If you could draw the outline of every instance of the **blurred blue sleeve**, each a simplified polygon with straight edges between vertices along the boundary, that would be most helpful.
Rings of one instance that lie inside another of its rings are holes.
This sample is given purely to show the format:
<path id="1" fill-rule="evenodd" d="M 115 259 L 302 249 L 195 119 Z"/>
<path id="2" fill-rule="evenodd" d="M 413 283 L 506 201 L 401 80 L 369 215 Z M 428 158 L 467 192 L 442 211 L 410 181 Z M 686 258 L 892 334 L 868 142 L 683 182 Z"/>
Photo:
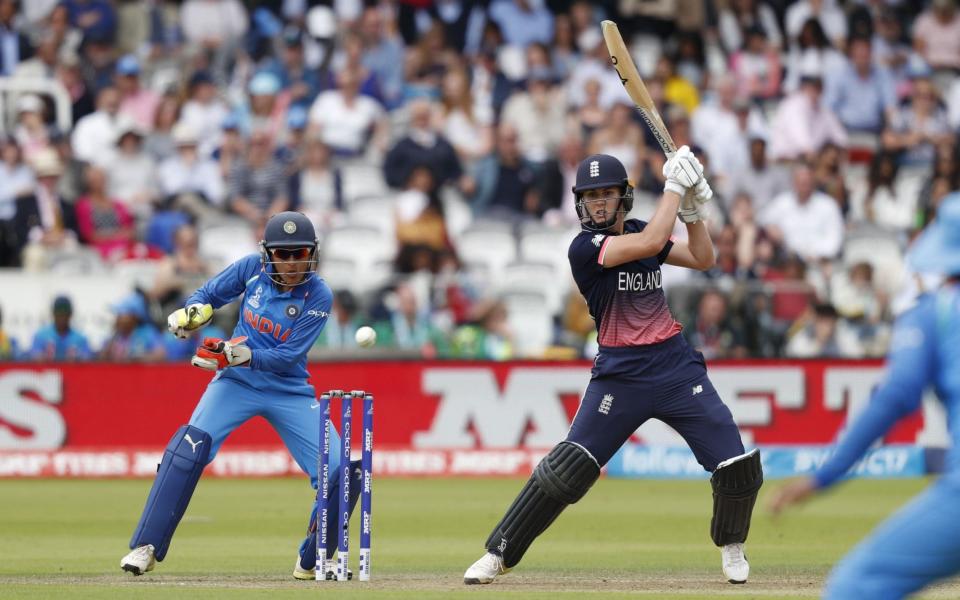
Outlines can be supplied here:
<path id="1" fill-rule="evenodd" d="M 322 287 L 322 292 L 310 297 L 309 301 L 304 304 L 303 313 L 296 321 L 288 338 L 273 348 L 263 349 L 252 349 L 251 354 L 250 368 L 263 371 L 284 373 L 290 370 L 291 366 L 299 363 L 306 355 L 320 334 L 328 318 L 332 302 L 332 294 L 325 283 Z"/>
<path id="2" fill-rule="evenodd" d="M 919 407 L 925 390 L 933 381 L 937 362 L 936 351 L 936 330 L 935 297 L 929 296 L 924 298 L 912 309 L 900 317 L 895 325 L 887 361 L 886 372 L 879 386 L 872 395 L 867 407 L 850 426 L 837 445 L 836 450 L 828 460 L 813 476 L 818 488 L 826 488 L 838 481 L 856 461 L 862 457 L 872 443 L 887 432 L 896 422 Z"/>
<path id="3" fill-rule="evenodd" d="M 259 255 L 252 254 L 230 265 L 208 281 L 185 300 L 185 307 L 195 303 L 204 304 L 211 304 L 215 309 L 231 302 L 245 291 L 248 280 L 259 272 L 261 266 Z"/>

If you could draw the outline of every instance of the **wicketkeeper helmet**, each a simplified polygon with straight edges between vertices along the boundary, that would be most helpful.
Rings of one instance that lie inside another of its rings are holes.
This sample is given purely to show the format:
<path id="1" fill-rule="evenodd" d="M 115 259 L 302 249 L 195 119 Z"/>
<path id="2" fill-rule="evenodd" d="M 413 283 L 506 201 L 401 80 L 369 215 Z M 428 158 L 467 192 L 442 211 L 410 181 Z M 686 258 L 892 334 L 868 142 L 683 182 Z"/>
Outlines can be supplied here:
<path id="1" fill-rule="evenodd" d="M 269 278 L 279 285 L 285 285 L 276 274 L 275 265 L 278 261 L 274 260 L 272 250 L 286 250 L 307 249 L 308 253 L 304 260 L 294 261 L 300 264 L 304 264 L 308 266 L 301 281 L 297 285 L 303 284 L 315 274 L 318 260 L 319 242 L 313 225 L 309 218 L 298 212 L 286 211 L 273 215 L 268 221 L 264 230 L 264 238 L 260 242 L 261 259 Z"/>

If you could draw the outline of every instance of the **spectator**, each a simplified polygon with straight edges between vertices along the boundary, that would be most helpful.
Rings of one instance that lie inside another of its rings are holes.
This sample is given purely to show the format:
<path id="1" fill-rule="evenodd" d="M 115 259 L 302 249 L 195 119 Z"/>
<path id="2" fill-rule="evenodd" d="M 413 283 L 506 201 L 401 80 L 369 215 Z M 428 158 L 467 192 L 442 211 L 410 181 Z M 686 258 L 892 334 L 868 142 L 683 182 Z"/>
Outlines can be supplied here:
<path id="1" fill-rule="evenodd" d="M 643 130 L 633 117 L 635 109 L 629 104 L 618 102 L 609 110 L 606 125 L 594 132 L 589 141 L 588 148 L 588 154 L 604 153 L 614 156 L 624 165 L 636 165 L 645 143 Z"/>
<path id="2" fill-rule="evenodd" d="M 229 107 L 219 96 L 217 89 L 209 72 L 203 71 L 198 71 L 191 76 L 188 86 L 189 99 L 183 104 L 182 113 L 178 121 L 186 125 L 196 134 L 199 151 L 203 156 L 209 156 L 219 144 L 221 136 L 221 125 L 229 113 Z"/>
<path id="3" fill-rule="evenodd" d="M 489 11 L 490 19 L 498 25 L 503 33 L 506 44 L 523 47 L 535 42 L 546 43 L 551 42 L 553 31 L 553 15 L 543 4 L 542 0 L 494 0 L 491 4 Z"/>
<path id="4" fill-rule="evenodd" d="M 813 170 L 815 186 L 818 190 L 830 196 L 837 204 L 845 217 L 849 211 L 849 198 L 844 175 L 844 163 L 845 151 L 834 144 L 828 143 L 821 148 L 813 164 Z"/>
<path id="5" fill-rule="evenodd" d="M 795 326 L 800 328 L 789 340 L 786 347 L 787 356 L 793 358 L 849 358 L 862 356 L 862 350 L 852 336 L 845 329 L 834 307 L 828 304 L 819 304 L 806 314 Z"/>
<path id="6" fill-rule="evenodd" d="M 429 307 L 421 305 L 413 288 L 409 283 L 399 283 L 386 300 L 388 311 L 387 320 L 376 323 L 374 327 L 378 334 L 378 343 L 386 347 L 420 351 L 426 357 L 434 357 L 438 333 L 431 324 L 429 317 Z"/>
<path id="7" fill-rule="evenodd" d="M 156 111 L 153 125 L 145 141 L 145 147 L 148 153 L 158 161 L 162 161 L 174 155 L 176 151 L 176 147 L 172 137 L 173 128 L 179 121 L 181 117 L 181 103 L 179 97 L 173 94 L 166 94 L 161 99 Z"/>
<path id="8" fill-rule="evenodd" d="M 441 106 L 441 121 L 440 132 L 449 141 L 456 151 L 461 162 L 468 166 L 491 151 L 493 145 L 492 110 L 490 106 L 476 101 L 470 92 L 470 84 L 467 72 L 462 68 L 448 70 L 443 79 Z"/>
<path id="9" fill-rule="evenodd" d="M 155 362 L 163 360 L 165 355 L 163 342 L 160 334 L 150 322 L 146 302 L 143 296 L 136 292 L 131 294 L 112 306 L 112 310 L 116 316 L 113 332 L 104 344 L 98 355 L 99 360 L 119 363 L 130 362 Z"/>
<path id="10" fill-rule="evenodd" d="M 909 101 L 896 112 L 882 135 L 882 146 L 887 150 L 901 153 L 899 159 L 902 164 L 928 167 L 933 164 L 936 144 L 948 142 L 953 136 L 949 129 L 947 114 L 939 100 L 937 91 L 927 72 L 919 71 L 914 75 L 912 92 Z"/>
<path id="11" fill-rule="evenodd" d="M 918 207 L 914 222 L 919 226 L 926 223 L 931 219 L 936 206 L 945 194 L 960 188 L 960 145 L 949 143 L 942 143 L 937 146 L 936 158 L 933 167 L 933 172 L 920 191 L 917 203 Z M 929 215 L 929 219 L 923 218 Z"/>
<path id="12" fill-rule="evenodd" d="M 510 359 L 513 355 L 513 333 L 509 325 L 506 305 L 500 300 L 487 299 L 476 304 L 471 311 L 471 316 L 468 323 L 457 328 L 452 335 L 450 357 L 463 358 L 501 361 Z"/>
<path id="13" fill-rule="evenodd" d="M 0 361 L 11 361 L 16 360 L 19 356 L 19 352 L 17 340 L 10 336 L 3 328 L 3 319 L 2 310 L 0 310 Z"/>
<path id="14" fill-rule="evenodd" d="M 340 169 L 332 164 L 330 150 L 318 136 L 315 135 L 306 141 L 303 166 L 290 175 L 288 185 L 292 205 L 311 219 L 318 231 L 326 231 L 341 220 L 345 204 L 343 196 L 343 178 Z"/>
<path id="15" fill-rule="evenodd" d="M 49 148 L 49 137 L 47 127 L 44 121 L 44 104 L 40 97 L 32 94 L 27 94 L 19 98 L 17 102 L 17 125 L 14 131 L 14 136 L 27 162 L 31 162 L 37 153 Z"/>
<path id="16" fill-rule="evenodd" d="M 960 68 L 960 15 L 957 10 L 955 0 L 932 0 L 929 8 L 919 15 L 913 25 L 913 46 L 929 65 L 936 69 L 956 70 Z"/>
<path id="17" fill-rule="evenodd" d="M 35 184 L 34 174 L 24 160 L 22 151 L 16 140 L 9 138 L 3 141 L 0 165 L 0 220 L 6 220 L 14 217 L 17 198 L 31 193 Z"/>
<path id="18" fill-rule="evenodd" d="M 79 49 L 83 39 L 83 34 L 81 30 L 71 25 L 68 7 L 62 3 L 57 3 L 51 9 L 45 21 L 44 28 L 41 33 L 41 39 L 48 34 L 56 41 L 56 47 L 62 57 L 68 55 L 76 58 L 79 54 Z"/>
<path id="19" fill-rule="evenodd" d="M 356 331 L 363 325 L 359 313 L 359 304 L 353 293 L 345 289 L 335 291 L 333 298 L 331 313 L 324 328 L 321 332 L 314 345 L 315 348 L 334 349 L 353 349 L 357 347 L 355 336 Z"/>
<path id="20" fill-rule="evenodd" d="M 364 51 L 362 61 L 364 66 L 371 70 L 379 83 L 388 108 L 395 108 L 399 103 L 403 86 L 403 71 L 405 49 L 395 31 L 390 31 L 384 23 L 382 12 L 378 7 L 369 6 L 365 8 L 360 19 L 358 29 L 362 39 Z"/>
<path id="21" fill-rule="evenodd" d="M 18 10 L 17 2 L 13 0 L 0 0 L 0 45 L 4 50 L 0 60 L 0 76 L 11 76 L 17 68 L 18 64 L 30 58 L 33 52 L 29 39 L 20 30 L 16 21 Z"/>
<path id="22" fill-rule="evenodd" d="M 179 227 L 174 234 L 174 251 L 172 255 L 165 257 L 159 262 L 154 280 L 147 297 L 161 304 L 163 315 L 182 307 L 186 297 L 205 283 L 213 273 L 210 267 L 199 253 L 199 237 L 197 229 L 188 223 Z"/>
<path id="23" fill-rule="evenodd" d="M 783 193 L 773 200 L 760 215 L 760 222 L 775 241 L 782 241 L 787 250 L 802 256 L 808 260 L 837 257 L 843 242 L 844 226 L 843 218 L 836 201 L 825 194 L 815 190 L 812 170 L 806 165 L 801 164 L 793 169 L 793 189 Z"/>
<path id="24" fill-rule="evenodd" d="M 716 262 L 712 268 L 704 273 L 706 277 L 723 281 L 727 283 L 734 281 L 752 279 L 756 276 L 752 271 L 753 253 L 753 247 L 744 248 L 739 240 L 739 230 L 743 227 L 745 235 L 756 234 L 746 229 L 753 223 L 743 222 L 738 224 L 740 228 L 731 224 L 724 225 L 716 239 Z M 734 203 L 746 201 L 749 208 L 749 196 L 738 196 Z M 741 207 L 737 207 L 742 212 L 746 211 Z M 751 214 L 748 218 L 752 218 Z"/>
<path id="25" fill-rule="evenodd" d="M 213 152 L 212 158 L 218 162 L 222 176 L 228 178 L 235 164 L 242 159 L 246 149 L 246 142 L 239 127 L 239 122 L 235 115 L 229 114 L 221 124 L 222 134 L 220 146 Z"/>
<path id="26" fill-rule="evenodd" d="M 729 67 L 737 82 L 737 88 L 741 90 L 744 95 L 756 101 L 772 100 L 779 96 L 782 76 L 782 66 L 779 53 L 776 48 L 770 44 L 763 29 L 754 27 L 746 30 L 746 40 L 742 48 L 738 48 L 730 57 Z"/>
<path id="27" fill-rule="evenodd" d="M 471 201 L 474 214 L 501 218 L 514 219 L 522 216 L 535 217 L 539 214 L 539 200 L 535 185 L 535 171 L 523 158 L 519 146 L 519 137 L 517 132 L 510 124 L 503 124 L 498 128 L 495 152 L 477 165 L 477 190 Z"/>
<path id="28" fill-rule="evenodd" d="M 910 45 L 906 43 L 901 22 L 895 13 L 890 7 L 881 10 L 875 21 L 875 32 L 872 39 L 872 54 L 877 64 L 888 71 L 893 79 L 898 98 L 904 97 L 909 87 L 908 67 L 910 63 L 921 59 L 913 51 Z"/>
<path id="29" fill-rule="evenodd" d="M 272 73 L 265 71 L 260 71 L 252 77 L 247 87 L 249 101 L 236 109 L 234 113 L 239 122 L 240 128 L 247 132 L 257 130 L 268 133 L 273 144 L 277 141 L 284 126 L 289 97 L 286 93 L 281 93 L 281 87 L 280 80 Z"/>
<path id="30" fill-rule="evenodd" d="M 458 184 L 461 189 L 467 191 L 470 186 L 469 178 L 465 176 L 455 150 L 448 140 L 438 131 L 434 117 L 434 105 L 429 101 L 422 99 L 411 101 L 408 106 L 410 118 L 408 131 L 388 152 L 384 161 L 384 173 L 387 184 L 395 188 L 403 188 L 416 167 L 426 167 L 431 171 L 436 186 L 440 187 L 449 183 Z"/>
<path id="31" fill-rule="evenodd" d="M 203 207 L 210 206 L 219 208 L 223 206 L 225 193 L 224 182 L 218 165 L 214 160 L 199 152 L 199 140 L 194 130 L 185 122 L 174 127 L 171 136 L 177 150 L 176 154 L 160 163 L 157 174 L 162 196 L 168 200 L 174 200 L 173 205 L 183 207 L 193 214 L 201 215 L 207 212 Z M 201 203 L 184 198 L 182 196 L 194 196 L 200 199 Z"/>
<path id="32" fill-rule="evenodd" d="M 63 172 L 63 166 L 55 150 L 48 149 L 37 154 L 32 164 L 37 180 L 33 193 L 18 200 L 15 231 L 20 244 L 26 244 L 22 254 L 24 268 L 29 271 L 45 271 L 56 258 L 72 253 L 77 246 L 78 230 L 73 204 L 64 199 L 58 189 L 58 184 Z"/>
<path id="33" fill-rule="evenodd" d="M 150 131 L 154 124 L 155 114 L 160 101 L 160 96 L 153 91 L 142 87 L 140 81 L 140 62 L 134 55 L 129 54 L 122 57 L 117 61 L 114 82 L 120 96 L 119 115 L 133 121 L 142 131 Z"/>
<path id="34" fill-rule="evenodd" d="M 915 226 L 916 202 L 910 195 L 899 192 L 896 184 L 898 167 L 895 154 L 887 152 L 879 152 L 873 157 L 866 182 L 853 191 L 851 205 L 851 220 L 870 222 L 894 230 L 905 231 Z"/>
<path id="35" fill-rule="evenodd" d="M 731 174 L 727 181 L 717 188 L 728 198 L 733 198 L 740 193 L 747 193 L 751 196 L 753 206 L 757 212 L 762 212 L 767 204 L 780 194 L 788 189 L 790 184 L 788 173 L 782 166 L 772 163 L 767 159 L 766 142 L 762 134 L 753 133 L 749 140 L 749 164 L 742 166 Z"/>
<path id="36" fill-rule="evenodd" d="M 575 205 L 575 198 L 571 191 L 574 187 L 577 167 L 586 156 L 583 140 L 577 133 L 568 133 L 561 142 L 556 159 L 542 169 L 538 177 L 538 186 L 541 208 L 546 209 L 543 218 L 547 225 L 559 227 L 581 225 Z"/>
<path id="37" fill-rule="evenodd" d="M 708 360 L 731 357 L 742 358 L 746 355 L 746 349 L 743 345 L 740 332 L 732 324 L 729 319 L 728 303 L 726 298 L 719 290 L 708 289 L 701 296 L 697 304 L 697 311 L 691 326 L 683 329 L 683 333 L 689 343 Z"/>
<path id="38" fill-rule="evenodd" d="M 810 19 L 804 24 L 796 44 L 791 45 L 787 58 L 787 76 L 784 82 L 784 91 L 788 93 L 794 93 L 801 84 L 801 79 L 805 76 L 823 77 L 825 73 L 833 72 L 842 67 L 844 60 L 843 55 L 832 46 L 817 19 Z"/>
<path id="39" fill-rule="evenodd" d="M 120 103 L 120 96 L 116 88 L 106 87 L 99 92 L 97 96 L 96 111 L 82 118 L 77 122 L 72 135 L 73 154 L 80 160 L 87 162 L 98 161 L 102 162 L 108 160 L 113 155 L 117 132 L 117 119 Z"/>
<path id="40" fill-rule="evenodd" d="M 848 319 L 862 319 L 870 323 L 875 324 L 879 322 L 887 310 L 889 299 L 877 290 L 874 284 L 873 268 L 868 262 L 859 262 L 850 266 L 847 272 L 840 275 L 831 285 L 831 302 L 840 315 Z"/>
<path id="41" fill-rule="evenodd" d="M 440 203 L 431 173 L 428 168 L 422 166 L 414 169 L 404 191 L 396 199 L 396 235 L 402 251 L 404 246 L 425 246 L 435 251 L 441 251 L 449 246 L 445 224 L 440 208 Z"/>
<path id="42" fill-rule="evenodd" d="M 282 45 L 279 58 L 272 61 L 268 69 L 279 81 L 281 86 L 288 94 L 290 104 L 308 108 L 313 101 L 320 89 L 320 81 L 317 70 L 309 68 L 306 63 L 304 51 L 304 32 L 295 26 L 288 26 L 282 33 Z"/>
<path id="43" fill-rule="evenodd" d="M 56 72 L 56 79 L 68 94 L 71 105 L 70 121 L 74 126 L 84 117 L 94 112 L 95 108 L 94 96 L 83 77 L 78 56 L 74 55 L 68 55 L 62 58 L 58 64 Z"/>
<path id="44" fill-rule="evenodd" d="M 108 162 L 99 163 L 106 172 L 109 183 L 107 195 L 123 204 L 127 210 L 139 220 L 147 220 L 151 214 L 158 192 L 156 161 L 142 149 L 144 134 L 137 123 L 125 119 L 116 126 L 118 135 L 116 143 L 117 150 Z"/>
<path id="45" fill-rule="evenodd" d="M 106 0 L 63 0 L 63 4 L 67 7 L 71 25 L 79 28 L 83 33 L 85 39 L 94 38 L 99 40 L 110 41 L 115 40 L 117 25 L 117 15 L 111 3 Z"/>
<path id="46" fill-rule="evenodd" d="M 738 82 L 731 76 L 718 76 L 713 81 L 715 94 L 710 102 L 701 103 L 691 116 L 690 123 L 691 140 L 710 157 L 714 171 L 719 177 L 711 180 L 711 184 L 722 190 L 723 184 L 733 173 L 746 167 L 749 162 L 748 137 L 750 130 L 761 130 L 759 115 L 751 115 L 750 106 L 743 98 L 737 98 Z"/>
<path id="47" fill-rule="evenodd" d="M 90 360 L 93 356 L 86 337 L 71 327 L 73 308 L 69 297 L 60 295 L 55 298 L 51 308 L 53 323 L 38 330 L 33 339 L 29 354 L 31 359 L 39 361 L 46 361 L 69 362 Z"/>
<path id="48" fill-rule="evenodd" d="M 781 102 L 777 109 L 771 125 L 769 154 L 773 160 L 793 160 L 810 159 L 826 142 L 832 142 L 842 147 L 846 147 L 847 137 L 846 132 L 836 116 L 829 108 L 824 106 L 821 99 L 822 81 L 819 76 L 808 75 L 802 78 L 800 88 Z"/>
<path id="49" fill-rule="evenodd" d="M 527 91 L 514 93 L 504 106 L 500 123 L 512 125 L 518 134 L 522 153 L 527 161 L 536 164 L 542 163 L 555 153 L 564 133 L 562 125 L 565 119 L 566 103 L 561 90 L 553 85 L 551 73 L 543 67 L 530 72 L 527 79 Z"/>
<path id="50" fill-rule="evenodd" d="M 956 132 L 960 132 L 960 78 L 956 78 L 946 92 L 946 96 L 945 100 L 947 107 L 949 127 Z"/>
<path id="51" fill-rule="evenodd" d="M 289 200 L 286 194 L 286 189 L 283 166 L 274 158 L 269 134 L 264 131 L 254 131 L 250 138 L 248 147 L 244 157 L 234 163 L 229 174 L 227 199 L 230 210 L 243 217 L 255 227 L 259 227 L 270 215 L 289 209 Z"/>
<path id="52" fill-rule="evenodd" d="M 655 72 L 655 78 L 661 81 L 663 85 L 663 97 L 666 102 L 680 106 L 689 114 L 697 108 L 700 102 L 699 93 L 695 85 L 677 72 L 675 62 L 666 55 L 662 55 L 657 61 Z"/>
<path id="53" fill-rule="evenodd" d="M 349 70 L 341 70 L 337 74 L 338 89 L 324 92 L 318 95 L 310 109 L 310 119 L 311 127 L 318 130 L 323 140 L 336 154 L 346 156 L 359 156 L 369 147 L 383 149 L 386 139 L 386 126 L 383 110 L 377 102 L 371 98 L 359 94 L 360 81 L 356 73 Z"/>
<path id="54" fill-rule="evenodd" d="M 344 34 L 340 52 L 335 54 L 331 65 L 334 72 L 349 70 L 354 72 L 359 82 L 359 94 L 375 99 L 382 105 L 387 105 L 377 76 L 373 71 L 363 64 L 363 42 L 361 37 L 357 32 L 349 31 Z M 331 88 L 336 84 L 328 69 L 324 75 L 323 80 L 320 84 L 319 88 Z M 304 108 L 310 108 L 308 103 Z"/>
<path id="55" fill-rule="evenodd" d="M 811 285 L 807 281 L 807 265 L 799 256 L 791 254 L 778 263 L 773 264 L 764 271 L 763 279 L 772 290 L 771 303 L 769 310 L 772 321 L 769 325 L 777 332 L 783 333 L 808 310 L 810 302 L 814 299 L 814 291 Z M 763 237 L 758 244 L 758 256 L 767 253 L 761 248 L 765 245 Z M 765 256 L 762 260 L 767 261 Z"/>
<path id="56" fill-rule="evenodd" d="M 756 0 L 734 0 L 726 7 L 721 9 L 719 13 L 719 27 L 720 40 L 728 55 L 732 55 L 750 45 L 751 32 L 755 35 L 761 35 L 764 40 L 769 42 L 773 50 L 781 48 L 783 44 L 782 34 L 774 11 L 767 3 Z"/>
<path id="57" fill-rule="evenodd" d="M 30 86 L 29 80 L 52 80 L 55 74 L 62 40 L 57 37 L 51 32 L 43 32 L 39 37 L 33 57 L 18 63 L 12 75 L 15 80 L 19 80 Z"/>
<path id="58" fill-rule="evenodd" d="M 836 47 L 843 48 L 847 35 L 847 18 L 842 9 L 838 7 L 835 0 L 799 0 L 786 11 L 785 20 L 785 27 L 788 41 L 792 47 L 797 39 L 802 36 L 802 30 L 808 21 L 815 20 L 825 33 L 826 37 Z"/>
<path id="59" fill-rule="evenodd" d="M 308 123 L 308 110 L 299 105 L 291 105 L 286 116 L 286 127 L 281 140 L 275 151 L 275 158 L 285 166 L 285 175 L 289 176 L 302 167 L 304 148 L 306 142 Z"/>
<path id="60" fill-rule="evenodd" d="M 848 59 L 839 70 L 825 73 L 824 105 L 833 111 L 848 131 L 878 134 L 882 129 L 885 121 L 893 117 L 896 106 L 896 95 L 893 78 L 885 68 L 875 65 L 873 61 L 870 40 L 865 38 L 853 38 L 848 47 Z"/>
<path id="61" fill-rule="evenodd" d="M 238 42 L 247 31 L 249 22 L 247 12 L 240 0 L 185 0 L 180 9 L 180 25 L 187 42 L 208 50 L 229 49 Z"/>
<path id="62" fill-rule="evenodd" d="M 107 174 L 103 168 L 90 165 L 86 171 L 87 194 L 77 200 L 76 209 L 80 238 L 83 243 L 94 247 L 104 259 L 116 259 L 124 257 L 127 251 L 135 239 L 134 220 L 125 205 L 107 196 L 108 182 Z"/>

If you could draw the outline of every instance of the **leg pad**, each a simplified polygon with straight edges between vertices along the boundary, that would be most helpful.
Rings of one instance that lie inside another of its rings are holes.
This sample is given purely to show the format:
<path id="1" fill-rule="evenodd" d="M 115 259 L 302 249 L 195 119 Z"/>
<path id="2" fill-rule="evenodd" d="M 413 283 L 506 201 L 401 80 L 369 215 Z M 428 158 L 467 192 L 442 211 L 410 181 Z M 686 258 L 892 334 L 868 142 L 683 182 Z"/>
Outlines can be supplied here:
<path id="1" fill-rule="evenodd" d="M 600 468 L 593 456 L 579 444 L 565 441 L 559 444 L 539 463 L 531 477 L 488 538 L 486 548 L 501 555 L 507 568 L 512 567 L 518 563 L 535 538 L 551 524 L 567 505 L 575 503 L 584 496 L 600 475 Z"/>
<path id="2" fill-rule="evenodd" d="M 759 449 L 755 449 L 750 452 L 721 462 L 711 477 L 711 483 L 713 490 L 713 514 L 711 522 L 711 537 L 717 546 L 745 542 L 748 534 L 752 513 L 763 478 Z"/>

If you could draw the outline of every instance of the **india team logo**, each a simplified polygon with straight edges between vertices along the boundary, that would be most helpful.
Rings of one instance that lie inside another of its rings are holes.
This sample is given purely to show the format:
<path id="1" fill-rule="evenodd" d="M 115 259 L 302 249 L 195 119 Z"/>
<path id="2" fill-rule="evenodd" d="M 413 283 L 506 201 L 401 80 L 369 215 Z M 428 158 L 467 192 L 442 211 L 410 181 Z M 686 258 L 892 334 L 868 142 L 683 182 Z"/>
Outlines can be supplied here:
<path id="1" fill-rule="evenodd" d="M 300 308 L 294 304 L 290 304 L 285 308 L 285 313 L 287 317 L 293 319 L 300 315 Z"/>
<path id="2" fill-rule="evenodd" d="M 594 178 L 599 176 L 599 161 L 595 160 L 589 163 L 589 169 L 590 177 Z"/>
<path id="3" fill-rule="evenodd" d="M 286 221 L 283 225 L 284 232 L 288 234 L 292 234 L 296 232 L 297 228 L 296 224 L 292 221 Z"/>

